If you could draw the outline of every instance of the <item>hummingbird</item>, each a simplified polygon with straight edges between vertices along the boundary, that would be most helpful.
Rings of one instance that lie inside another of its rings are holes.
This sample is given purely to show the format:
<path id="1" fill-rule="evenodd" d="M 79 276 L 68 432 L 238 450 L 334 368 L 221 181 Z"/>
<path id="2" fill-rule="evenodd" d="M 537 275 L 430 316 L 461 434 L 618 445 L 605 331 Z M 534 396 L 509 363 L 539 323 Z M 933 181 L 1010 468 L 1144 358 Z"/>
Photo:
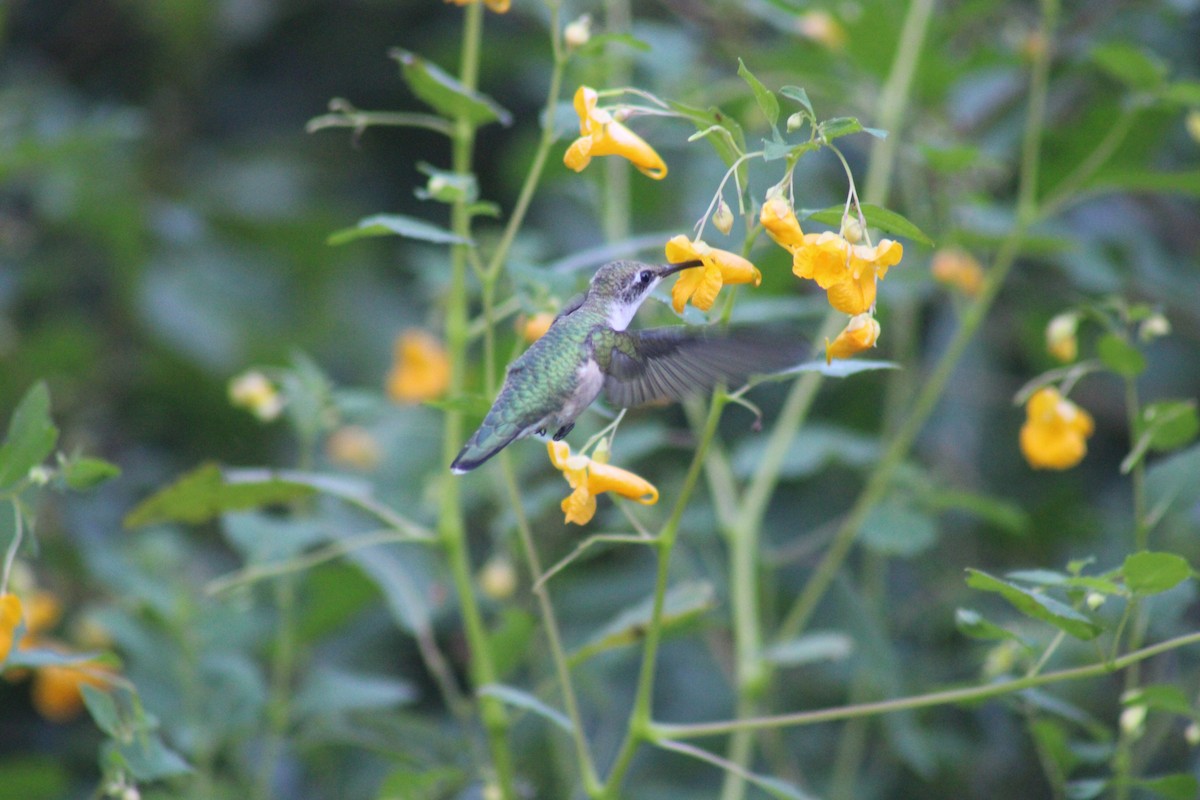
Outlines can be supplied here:
<path id="1" fill-rule="evenodd" d="M 765 374 L 799 363 L 800 348 L 768 342 L 747 332 L 711 333 L 706 328 L 682 325 L 633 331 L 626 330 L 642 303 L 662 280 L 683 270 L 702 266 L 701 260 L 656 265 L 621 259 L 603 265 L 592 278 L 587 290 L 567 303 L 544 335 L 534 342 L 508 369 L 500 391 L 477 431 L 471 436 L 449 468 L 455 474 L 463 474 L 478 467 L 515 440 L 534 434 L 561 440 L 574 428 L 576 418 L 603 392 L 614 407 L 626 408 L 657 401 L 679 400 L 724 382 L 732 385 L 754 374 Z"/>

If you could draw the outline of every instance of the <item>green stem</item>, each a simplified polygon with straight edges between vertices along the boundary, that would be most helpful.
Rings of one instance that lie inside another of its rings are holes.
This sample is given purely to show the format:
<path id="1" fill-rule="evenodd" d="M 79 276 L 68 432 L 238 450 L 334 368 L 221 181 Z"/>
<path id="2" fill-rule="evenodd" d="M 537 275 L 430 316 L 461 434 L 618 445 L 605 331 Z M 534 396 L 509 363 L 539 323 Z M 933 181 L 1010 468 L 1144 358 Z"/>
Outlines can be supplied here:
<path id="1" fill-rule="evenodd" d="M 670 558 L 677 536 L 680 521 L 697 483 L 704 464 L 706 452 L 715 435 L 720 417 L 726 401 L 722 394 L 713 395 L 707 417 L 690 466 L 671 514 L 664 524 L 654 545 L 658 551 L 658 564 L 651 618 L 646 630 L 646 637 L 636 691 L 627 731 L 611 770 L 600 790 L 592 795 L 596 800 L 616 800 L 620 793 L 620 786 L 632 763 L 633 757 L 641 743 L 646 740 L 651 718 L 656 660 L 662 632 L 664 603 L 668 585 Z"/>
<path id="2" fill-rule="evenodd" d="M 532 580 L 532 590 L 537 598 L 548 643 L 562 693 L 564 706 L 571 723 L 571 733 L 584 786 L 589 795 L 599 792 L 600 784 L 588 744 L 571 678 L 569 665 L 563 646 L 554 608 L 551 602 L 529 523 L 523 508 L 521 494 L 508 451 L 502 451 L 499 456 L 504 482 L 515 517 L 517 530 Z"/>
<path id="3" fill-rule="evenodd" d="M 14 515 L 14 531 L 13 538 L 6 551 L 2 575 L 0 575 L 0 595 L 7 594 L 10 574 L 23 538 L 23 518 L 21 514 L 19 501 L 14 497 L 11 501 Z"/>
<path id="4" fill-rule="evenodd" d="M 255 796 L 267 800 L 272 797 L 272 780 L 282 754 L 290 716 L 290 702 L 295 662 L 295 588 L 293 580 L 289 577 L 274 582 L 275 603 L 279 616 L 276 626 L 276 636 L 271 664 L 270 685 L 270 696 L 267 708 L 267 738 L 265 750 L 260 763 L 256 786 Z"/>
<path id="5" fill-rule="evenodd" d="M 624 240 L 629 236 L 630 222 L 631 176 L 629 166 L 622 158 L 604 159 L 603 227 L 606 241 L 611 242 Z M 631 72 L 630 59 L 623 48 L 608 48 L 605 58 L 605 70 L 608 87 L 625 86 L 629 83 Z M 618 34 L 630 34 L 632 16 L 630 0 L 604 0 L 606 32 Z"/>
<path id="6" fill-rule="evenodd" d="M 495 670 L 486 630 L 475 594 L 462 512 L 458 479 L 447 470 L 441 484 L 438 533 L 444 549 L 462 615 L 466 637 L 470 648 L 470 669 L 472 685 L 476 688 L 495 682 Z M 469 253 L 466 245 L 455 245 L 451 252 L 451 273 L 446 302 L 445 333 L 450 365 L 449 395 L 455 397 L 464 394 L 469 335 L 466 277 Z M 512 755 L 507 742 L 508 716 L 504 706 L 498 698 L 483 696 L 478 698 L 479 709 L 491 756 L 497 786 L 503 800 L 514 800 L 517 796 Z M 462 51 L 459 81 L 469 92 L 477 87 L 484 6 L 473 2 L 465 8 Z M 455 119 L 452 141 L 452 170 L 460 175 L 471 172 L 476 129 L 470 119 L 464 114 Z M 443 443 L 443 464 L 450 464 L 461 444 L 464 433 L 464 416 L 461 410 L 448 409 L 444 416 Z M 451 228 L 458 235 L 468 239 L 471 231 L 471 213 L 464 199 L 452 204 Z"/>
<path id="7" fill-rule="evenodd" d="M 729 734 L 742 729 L 759 730 L 792 727 L 875 716 L 888 713 L 953 704 L 970 703 L 1056 683 L 1102 676 L 1130 667 L 1154 656 L 1183 647 L 1200 643 L 1200 633 L 1191 633 L 1131 652 L 1115 660 L 1107 660 L 1090 665 L 995 682 L 983 685 L 944 690 L 902 698 L 773 716 L 693 724 L 654 723 L 648 732 L 655 738 L 682 739 Z"/>

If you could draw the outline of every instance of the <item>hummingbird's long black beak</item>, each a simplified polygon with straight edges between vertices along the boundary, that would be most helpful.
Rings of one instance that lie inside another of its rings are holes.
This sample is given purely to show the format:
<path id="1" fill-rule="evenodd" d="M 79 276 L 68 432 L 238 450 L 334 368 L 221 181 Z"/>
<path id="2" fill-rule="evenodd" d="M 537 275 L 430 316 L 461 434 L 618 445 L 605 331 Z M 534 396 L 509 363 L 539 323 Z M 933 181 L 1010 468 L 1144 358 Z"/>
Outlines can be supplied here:
<path id="1" fill-rule="evenodd" d="M 703 266 L 702 260 L 691 260 L 683 262 L 664 265 L 660 273 L 660 277 L 665 279 L 668 276 L 686 269 Z"/>

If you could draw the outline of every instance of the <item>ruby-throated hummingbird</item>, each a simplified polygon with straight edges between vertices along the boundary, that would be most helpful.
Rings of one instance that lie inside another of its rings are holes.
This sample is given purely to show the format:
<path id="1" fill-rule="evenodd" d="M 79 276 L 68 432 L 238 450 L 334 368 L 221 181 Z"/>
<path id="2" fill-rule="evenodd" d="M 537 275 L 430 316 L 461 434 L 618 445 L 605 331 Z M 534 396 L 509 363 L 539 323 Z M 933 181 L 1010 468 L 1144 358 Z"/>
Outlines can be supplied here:
<path id="1" fill-rule="evenodd" d="M 553 433 L 553 440 L 561 440 L 573 429 L 577 417 L 604 391 L 611 405 L 624 408 L 659 400 L 678 400 L 723 382 L 733 385 L 753 374 L 764 374 L 797 364 L 802 348 L 738 332 L 720 334 L 684 325 L 637 331 L 625 330 L 642 303 L 663 279 L 682 270 L 703 265 L 700 261 L 655 265 L 631 261 L 614 261 L 599 268 L 586 292 L 567 304 L 545 333 L 509 367 L 502 388 L 480 426 L 453 461 L 451 471 L 460 475 L 479 466 L 514 440 L 533 434 Z"/>

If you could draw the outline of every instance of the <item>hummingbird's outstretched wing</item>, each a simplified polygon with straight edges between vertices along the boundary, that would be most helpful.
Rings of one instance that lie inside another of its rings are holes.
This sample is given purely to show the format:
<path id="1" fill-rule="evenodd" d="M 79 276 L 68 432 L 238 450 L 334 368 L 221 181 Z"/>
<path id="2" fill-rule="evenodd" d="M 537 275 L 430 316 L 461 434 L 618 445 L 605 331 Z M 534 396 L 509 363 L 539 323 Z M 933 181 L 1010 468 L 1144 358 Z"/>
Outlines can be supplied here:
<path id="1" fill-rule="evenodd" d="M 607 399 L 615 407 L 631 407 L 659 400 L 679 400 L 687 396 L 707 391 L 722 381 L 731 388 L 741 384 L 751 375 L 770 373 L 796 365 L 803 359 L 807 346 L 798 338 L 748 329 L 736 330 L 724 333 L 709 333 L 702 329 L 675 327 L 620 332 L 607 369 L 604 388 Z"/>

